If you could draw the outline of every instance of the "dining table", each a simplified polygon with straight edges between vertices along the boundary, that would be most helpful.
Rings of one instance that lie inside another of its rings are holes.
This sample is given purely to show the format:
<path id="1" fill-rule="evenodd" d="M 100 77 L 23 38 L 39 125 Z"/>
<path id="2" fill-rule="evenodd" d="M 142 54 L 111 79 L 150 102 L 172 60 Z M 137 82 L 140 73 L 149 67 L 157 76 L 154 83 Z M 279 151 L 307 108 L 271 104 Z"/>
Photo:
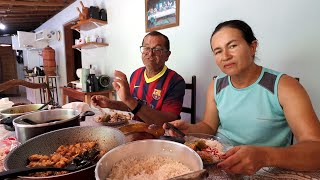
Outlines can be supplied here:
<path id="1" fill-rule="evenodd" d="M 204 168 L 209 172 L 209 176 L 205 179 L 212 180 L 216 179 L 221 180 L 237 179 L 254 180 L 274 180 L 278 179 L 285 180 L 315 180 L 320 179 L 320 170 L 315 172 L 300 172 L 273 167 L 266 167 L 262 168 L 253 175 L 251 176 L 245 176 L 229 174 L 220 169 L 216 165 L 204 166 Z M 0 172 L 4 170 L 3 164 L 5 157 L 14 147 L 19 145 L 19 143 L 16 139 L 14 131 L 7 131 L 2 124 L 0 127 L 0 143 L 1 141 L 0 148 Z M 86 117 L 86 120 L 81 122 L 79 126 L 102 126 L 103 124 L 95 121 L 93 117 Z M 133 123 L 135 122 L 129 119 L 129 123 Z M 113 126 L 117 128 L 123 125 Z"/>

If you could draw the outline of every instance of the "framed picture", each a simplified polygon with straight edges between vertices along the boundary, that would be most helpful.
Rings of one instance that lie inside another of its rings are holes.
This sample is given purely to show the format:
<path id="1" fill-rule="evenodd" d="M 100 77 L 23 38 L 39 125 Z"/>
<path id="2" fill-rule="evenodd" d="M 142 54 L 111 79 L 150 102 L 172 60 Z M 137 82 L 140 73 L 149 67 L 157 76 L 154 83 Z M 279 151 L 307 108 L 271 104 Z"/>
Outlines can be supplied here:
<path id="1" fill-rule="evenodd" d="M 180 0 L 145 0 L 145 22 L 146 32 L 151 32 L 151 31 L 163 29 L 171 27 L 178 26 L 179 24 L 179 10 Z"/>

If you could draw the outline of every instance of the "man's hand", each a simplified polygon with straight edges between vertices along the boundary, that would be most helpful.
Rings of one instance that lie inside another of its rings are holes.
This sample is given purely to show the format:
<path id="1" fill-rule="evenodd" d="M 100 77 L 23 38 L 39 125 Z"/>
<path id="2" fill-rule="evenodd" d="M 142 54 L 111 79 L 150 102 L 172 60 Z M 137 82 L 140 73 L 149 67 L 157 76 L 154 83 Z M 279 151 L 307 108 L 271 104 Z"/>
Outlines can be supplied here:
<path id="1" fill-rule="evenodd" d="M 105 96 L 101 95 L 95 95 L 91 97 L 91 104 L 95 107 L 100 106 L 98 107 L 104 108 L 108 108 L 110 107 L 110 103 L 111 103 L 109 99 Z"/>
<path id="2" fill-rule="evenodd" d="M 223 169 L 224 170 L 228 173 L 237 174 L 248 175 L 252 175 L 267 164 L 267 154 L 263 149 L 263 147 L 251 146 L 236 146 L 228 151 L 226 154 L 222 156 L 225 160 L 221 162 L 217 165 L 218 167 Z"/>
<path id="3" fill-rule="evenodd" d="M 113 84 L 113 86 L 117 92 L 117 94 L 121 100 L 122 100 L 125 104 L 127 100 L 128 102 L 128 99 L 132 98 L 131 93 L 130 95 L 130 90 L 129 83 L 128 83 L 126 75 L 123 72 L 115 70 L 114 74 L 115 78 L 112 84 Z"/>

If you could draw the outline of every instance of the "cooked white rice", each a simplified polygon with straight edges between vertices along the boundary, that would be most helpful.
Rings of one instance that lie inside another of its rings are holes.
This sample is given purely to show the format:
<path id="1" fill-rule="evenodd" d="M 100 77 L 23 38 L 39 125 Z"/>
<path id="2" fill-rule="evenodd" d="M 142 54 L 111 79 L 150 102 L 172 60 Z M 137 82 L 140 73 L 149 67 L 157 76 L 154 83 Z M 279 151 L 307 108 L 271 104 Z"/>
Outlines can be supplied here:
<path id="1" fill-rule="evenodd" d="M 157 155 L 149 155 L 151 156 L 140 157 L 134 156 L 126 158 L 114 164 L 106 180 L 136 180 L 162 180 L 170 178 L 191 172 L 191 171 L 188 167 L 174 159 L 169 157 L 165 157 Z"/>
<path id="2" fill-rule="evenodd" d="M 205 144 L 210 147 L 215 148 L 220 152 L 223 152 L 223 145 L 219 142 L 217 140 L 213 140 L 203 139 L 205 140 Z"/>

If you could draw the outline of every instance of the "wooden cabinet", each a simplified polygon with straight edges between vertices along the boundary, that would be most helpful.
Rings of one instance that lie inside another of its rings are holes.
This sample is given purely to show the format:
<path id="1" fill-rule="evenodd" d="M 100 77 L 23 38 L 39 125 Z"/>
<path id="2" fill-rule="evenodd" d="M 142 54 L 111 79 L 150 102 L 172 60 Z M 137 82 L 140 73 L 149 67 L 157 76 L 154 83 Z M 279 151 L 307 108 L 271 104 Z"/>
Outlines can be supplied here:
<path id="1" fill-rule="evenodd" d="M 70 28 L 76 30 L 80 32 L 82 31 L 86 31 L 94 29 L 102 26 L 107 24 L 107 22 L 105 21 L 100 20 L 91 18 L 86 20 L 78 22 L 78 23 Z M 80 44 L 76 45 L 73 45 L 72 48 L 77 49 L 89 49 L 101 47 L 108 46 L 108 44 L 107 43 L 89 42 L 87 43 Z"/>

